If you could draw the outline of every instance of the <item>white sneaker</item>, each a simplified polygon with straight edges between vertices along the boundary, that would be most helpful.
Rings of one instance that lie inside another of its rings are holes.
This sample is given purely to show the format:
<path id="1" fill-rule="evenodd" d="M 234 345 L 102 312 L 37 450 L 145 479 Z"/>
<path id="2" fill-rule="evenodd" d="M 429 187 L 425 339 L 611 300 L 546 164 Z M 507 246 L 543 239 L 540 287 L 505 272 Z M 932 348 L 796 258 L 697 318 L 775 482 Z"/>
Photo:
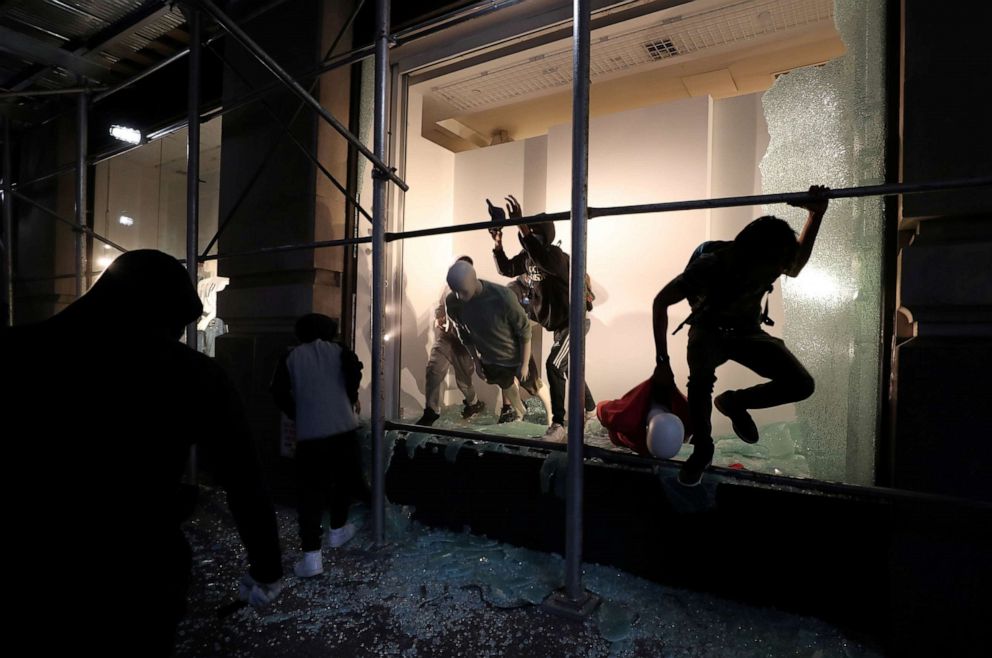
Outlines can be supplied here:
<path id="1" fill-rule="evenodd" d="M 331 548 L 337 548 L 343 545 L 353 538 L 357 530 L 355 526 L 349 522 L 337 529 L 332 528 L 328 531 L 328 541 Z"/>
<path id="2" fill-rule="evenodd" d="M 294 572 L 297 577 L 304 578 L 312 577 L 323 573 L 321 550 L 303 552 L 303 556 L 294 566 Z"/>
<path id="3" fill-rule="evenodd" d="M 553 423 L 548 428 L 541 440 L 552 442 L 563 443 L 567 442 L 567 432 L 564 426 L 558 423 Z"/>

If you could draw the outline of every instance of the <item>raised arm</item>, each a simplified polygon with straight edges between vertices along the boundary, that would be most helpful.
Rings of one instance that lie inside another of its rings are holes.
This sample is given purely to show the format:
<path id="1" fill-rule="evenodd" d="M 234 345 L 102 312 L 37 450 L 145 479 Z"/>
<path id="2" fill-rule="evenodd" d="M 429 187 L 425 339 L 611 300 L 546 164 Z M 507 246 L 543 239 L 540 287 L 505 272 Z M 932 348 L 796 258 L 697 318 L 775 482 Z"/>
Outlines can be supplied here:
<path id="1" fill-rule="evenodd" d="M 803 201 L 795 202 L 788 204 L 797 207 L 808 209 L 808 216 L 799 238 L 799 247 L 796 258 L 791 267 L 785 270 L 785 274 L 791 277 L 796 277 L 809 261 L 820 226 L 828 206 L 829 200 L 826 195 L 829 191 L 829 187 L 814 185 L 809 188 L 810 198 Z"/>
<path id="2" fill-rule="evenodd" d="M 674 377 L 671 367 L 667 346 L 668 324 L 668 308 L 686 298 L 686 293 L 681 275 L 672 280 L 655 296 L 652 307 L 652 314 L 656 359 L 655 369 L 652 378 L 655 399 L 666 402 L 670 397 L 671 388 L 674 384 Z"/>

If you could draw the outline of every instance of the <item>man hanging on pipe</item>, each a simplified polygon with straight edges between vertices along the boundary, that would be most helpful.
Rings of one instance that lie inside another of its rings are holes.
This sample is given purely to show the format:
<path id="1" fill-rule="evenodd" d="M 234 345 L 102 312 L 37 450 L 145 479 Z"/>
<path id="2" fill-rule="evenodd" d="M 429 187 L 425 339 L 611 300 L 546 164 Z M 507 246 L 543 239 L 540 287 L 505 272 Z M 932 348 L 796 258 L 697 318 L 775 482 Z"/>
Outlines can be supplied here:
<path id="1" fill-rule="evenodd" d="M 670 400 L 674 379 L 667 348 L 668 308 L 686 298 L 693 312 L 673 333 L 690 324 L 687 354 L 689 373 L 687 389 L 694 450 L 679 472 L 679 482 L 686 486 L 698 485 L 714 454 L 710 416 L 712 406 L 731 419 L 735 434 L 748 444 L 758 442 L 759 432 L 747 409 L 768 408 L 809 398 L 814 390 L 814 380 L 781 340 L 762 331 L 760 324 L 773 325 L 767 314 L 767 298 L 763 311 L 761 302 L 781 274 L 797 277 L 807 263 L 828 204 L 828 188 L 813 185 L 806 200 L 790 204 L 808 210 L 808 217 L 799 239 L 785 221 L 772 216 L 760 217 L 749 224 L 731 241 L 712 241 L 701 244 L 694 252 L 685 270 L 658 293 L 653 302 L 653 324 L 657 363 L 652 379 L 656 401 Z M 711 400 L 716 368 L 732 359 L 771 381 L 747 389 L 727 391 Z"/>
<path id="2" fill-rule="evenodd" d="M 530 367 L 531 351 L 531 331 L 529 322 L 522 308 L 511 291 L 505 287 L 478 278 L 473 266 L 460 259 L 448 270 L 447 282 L 452 291 L 446 298 L 446 313 L 462 343 L 474 359 L 477 374 L 487 382 L 500 387 L 504 397 L 514 410 L 516 421 L 523 418 L 525 410 L 520 398 L 519 385 L 536 387 Z"/>
<path id="3" fill-rule="evenodd" d="M 545 440 L 563 442 L 568 438 L 565 428 L 565 402 L 569 344 L 569 257 L 554 242 L 555 230 L 553 222 L 517 226 L 522 251 L 509 259 L 503 249 L 501 228 L 489 229 L 495 243 L 493 253 L 498 270 L 503 276 L 516 277 L 525 274 L 529 275 L 530 287 L 523 301 L 531 318 L 553 334 L 554 340 L 546 365 L 546 371 L 549 384 L 552 412 L 552 422 L 544 436 Z M 523 217 L 520 203 L 512 196 L 508 196 L 506 210 L 511 218 Z M 505 219 L 507 213 L 487 200 L 490 216 L 496 224 Z M 589 415 L 595 411 L 596 405 L 587 385 L 585 391 L 585 410 Z M 591 310 L 591 298 L 587 293 L 587 310 Z M 586 320 L 586 332 L 590 325 Z"/>

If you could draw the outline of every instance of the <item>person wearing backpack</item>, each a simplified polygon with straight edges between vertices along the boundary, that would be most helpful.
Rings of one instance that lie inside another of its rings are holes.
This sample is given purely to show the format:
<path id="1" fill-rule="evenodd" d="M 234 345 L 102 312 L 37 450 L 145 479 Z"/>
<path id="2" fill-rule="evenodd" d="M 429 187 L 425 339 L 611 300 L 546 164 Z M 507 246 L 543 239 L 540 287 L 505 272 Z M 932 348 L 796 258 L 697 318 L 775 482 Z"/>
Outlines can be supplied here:
<path id="1" fill-rule="evenodd" d="M 502 231 L 499 227 L 490 229 L 494 242 L 493 256 L 499 273 L 507 278 L 528 274 L 530 287 L 522 301 L 529 317 L 553 334 L 553 342 L 546 364 L 546 370 L 552 406 L 551 423 L 542 439 L 550 441 L 563 442 L 568 438 L 565 428 L 565 402 L 569 344 L 569 256 L 554 244 L 555 231 L 554 222 L 517 226 L 522 251 L 510 258 L 503 252 Z M 506 211 L 486 200 L 490 216 L 495 225 L 505 221 L 508 214 L 511 219 L 522 217 L 522 210 L 519 202 L 512 195 L 507 197 Z M 585 389 L 585 410 L 588 415 L 595 412 L 596 404 L 587 385 Z M 586 308 L 591 311 L 593 298 L 587 282 Z M 588 319 L 584 327 L 587 333 L 590 325 Z"/>
<path id="2" fill-rule="evenodd" d="M 693 452 L 682 466 L 678 478 L 684 486 L 696 486 L 712 460 L 714 450 L 710 417 L 712 406 L 731 419 L 735 434 L 748 444 L 758 442 L 759 432 L 747 409 L 768 408 L 809 398 L 814 390 L 814 379 L 781 340 L 762 331 L 761 324 L 772 325 L 767 312 L 767 299 L 762 311 L 762 301 L 780 275 L 797 277 L 807 263 L 828 204 L 828 187 L 813 185 L 806 200 L 789 204 L 807 209 L 809 214 L 799 239 L 788 224 L 775 216 L 763 216 L 751 222 L 731 241 L 705 242 L 696 249 L 685 270 L 659 291 L 653 302 L 653 325 L 657 364 L 652 378 L 655 400 L 668 400 L 675 385 L 667 347 L 668 308 L 686 298 L 693 312 L 673 333 L 690 324 L 687 356 L 689 375 L 687 389 L 690 421 L 693 428 Z M 731 359 L 770 381 L 742 390 L 726 391 L 711 400 L 716 368 Z"/>

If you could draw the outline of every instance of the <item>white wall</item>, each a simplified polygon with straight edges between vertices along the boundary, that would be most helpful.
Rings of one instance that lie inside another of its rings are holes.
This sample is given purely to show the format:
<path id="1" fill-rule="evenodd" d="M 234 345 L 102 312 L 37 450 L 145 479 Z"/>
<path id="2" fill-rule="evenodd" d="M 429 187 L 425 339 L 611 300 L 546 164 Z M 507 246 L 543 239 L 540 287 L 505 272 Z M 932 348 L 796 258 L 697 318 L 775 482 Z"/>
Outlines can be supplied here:
<path id="1" fill-rule="evenodd" d="M 712 101 L 711 166 L 711 196 L 715 198 L 758 194 L 762 193 L 758 164 L 767 147 L 769 138 L 759 93 Z M 730 240 L 751 221 L 766 213 L 761 205 L 744 207 L 715 209 L 711 211 L 710 236 L 712 240 Z M 763 380 L 739 364 L 731 362 L 719 369 L 716 391 L 748 387 Z M 782 337 L 784 315 L 781 283 L 777 283 L 769 301 L 769 314 L 776 324 L 763 329 L 774 336 Z M 789 404 L 765 410 L 753 410 L 752 414 L 759 425 L 795 419 L 795 404 Z M 713 416 L 715 433 L 730 433 L 729 422 L 718 413 Z"/>
<path id="2" fill-rule="evenodd" d="M 707 215 L 706 211 L 627 216 L 592 220 L 588 226 L 588 271 L 597 297 L 587 340 L 587 382 L 597 401 L 618 397 L 650 375 L 654 361 L 650 303 L 656 291 L 682 270 L 693 248 L 706 239 Z M 689 99 L 592 119 L 590 126 L 589 205 L 610 206 L 707 197 L 708 188 L 708 99 Z M 547 210 L 568 210 L 571 201 L 571 126 L 563 125 L 552 128 L 549 135 Z M 687 374 L 684 362 L 686 331 L 668 339 L 676 376 L 683 384 Z M 558 223 L 558 235 L 565 250 L 571 253 L 569 224 Z M 670 314 L 673 328 L 688 314 L 688 306 L 680 303 Z"/>
<path id="3" fill-rule="evenodd" d="M 445 235 L 405 240 L 392 250 L 394 257 L 402 256 L 403 276 L 397 304 L 387 304 L 387 328 L 391 340 L 399 329 L 402 333 L 399 407 L 404 416 L 418 416 L 424 405 L 424 383 L 426 363 L 433 340 L 434 309 L 443 289 L 447 270 L 453 258 L 452 236 Z M 403 230 L 409 230 L 449 225 L 453 222 L 452 206 L 455 181 L 454 156 L 451 152 L 421 137 L 422 96 L 416 88 L 411 88 L 407 121 L 407 149 L 404 176 L 411 189 L 403 197 Z M 370 322 L 367 310 L 359 319 L 359 325 Z M 396 326 L 397 318 L 402 318 L 402 327 Z"/>

